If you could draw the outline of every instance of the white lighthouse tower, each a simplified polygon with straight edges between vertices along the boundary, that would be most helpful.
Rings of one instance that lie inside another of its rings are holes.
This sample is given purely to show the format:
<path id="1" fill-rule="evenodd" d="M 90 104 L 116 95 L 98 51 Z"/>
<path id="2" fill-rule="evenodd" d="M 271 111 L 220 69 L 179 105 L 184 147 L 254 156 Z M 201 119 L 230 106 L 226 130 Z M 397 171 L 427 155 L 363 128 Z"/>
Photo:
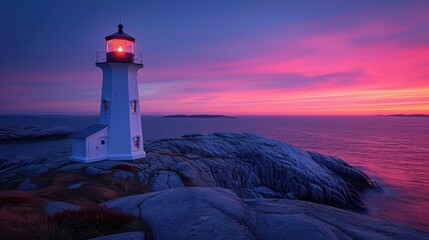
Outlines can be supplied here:
<path id="1" fill-rule="evenodd" d="M 103 160 L 133 160 L 145 157 L 145 152 L 143 148 L 143 144 L 139 98 L 137 80 L 137 73 L 139 69 L 143 68 L 141 54 L 135 53 L 134 48 L 135 39 L 123 32 L 123 26 L 119 23 L 117 32 L 105 37 L 106 41 L 106 52 L 97 53 L 96 66 L 100 68 L 103 72 L 102 94 L 100 104 L 100 109 L 99 124 L 95 124 L 72 136 L 72 160 L 80 162 L 91 162 Z"/>

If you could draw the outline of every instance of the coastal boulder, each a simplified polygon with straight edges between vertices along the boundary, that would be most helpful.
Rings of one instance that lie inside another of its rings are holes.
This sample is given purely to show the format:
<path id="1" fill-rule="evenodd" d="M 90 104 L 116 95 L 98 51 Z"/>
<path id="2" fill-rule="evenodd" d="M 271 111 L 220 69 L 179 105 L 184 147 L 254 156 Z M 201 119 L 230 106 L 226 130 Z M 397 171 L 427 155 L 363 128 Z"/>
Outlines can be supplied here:
<path id="1" fill-rule="evenodd" d="M 175 172 L 169 171 L 160 171 L 156 176 L 152 182 L 152 190 L 154 191 L 158 191 L 172 188 L 181 187 L 185 187 L 181 179 Z"/>
<path id="2" fill-rule="evenodd" d="M 133 231 L 135 232 L 129 232 L 113 234 L 105 236 L 98 237 L 90 239 L 91 240 L 145 240 L 145 236 L 143 232 Z"/>
<path id="3" fill-rule="evenodd" d="M 72 210 L 79 209 L 80 207 L 76 205 L 71 204 L 66 202 L 56 201 L 52 201 L 54 202 L 47 202 L 46 207 L 45 205 L 45 210 L 48 215 L 51 216 L 59 212 L 66 210 Z"/>
<path id="4" fill-rule="evenodd" d="M 359 192 L 365 188 L 377 186 L 367 175 L 338 158 L 323 155 L 303 150 L 288 144 L 251 134 L 225 133 L 217 133 L 206 135 L 189 135 L 176 139 L 168 139 L 146 142 L 145 146 L 147 157 L 144 162 L 150 166 L 156 166 L 155 170 L 172 169 L 188 186 L 215 187 L 221 187 L 233 190 L 240 198 L 257 198 L 261 197 L 284 198 L 293 198 L 331 205 L 343 208 L 363 210 L 365 206 L 360 197 Z M 142 169 L 150 175 L 153 169 Z M 152 182 L 157 181 L 158 177 L 152 177 Z M 163 188 L 154 188 L 154 191 L 167 189 Z"/>
<path id="5" fill-rule="evenodd" d="M 145 194 L 131 196 L 115 199 L 104 203 L 104 205 L 139 217 L 150 229 L 152 239 L 176 240 L 185 239 L 228 239 L 232 240 L 239 239 L 247 240 L 256 239 L 330 239 L 417 239 L 429 239 L 429 234 L 420 230 L 374 218 L 365 215 L 328 206 L 301 201 L 282 199 L 266 199 L 262 198 L 242 200 L 233 191 L 222 188 L 195 188 L 177 188 Z"/>

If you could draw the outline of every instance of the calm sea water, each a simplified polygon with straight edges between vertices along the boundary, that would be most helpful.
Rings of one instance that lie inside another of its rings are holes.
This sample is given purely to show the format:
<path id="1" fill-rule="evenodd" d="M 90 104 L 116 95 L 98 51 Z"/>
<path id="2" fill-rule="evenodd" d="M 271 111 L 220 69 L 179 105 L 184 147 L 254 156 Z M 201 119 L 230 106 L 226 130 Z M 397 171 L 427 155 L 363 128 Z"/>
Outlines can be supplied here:
<path id="1" fill-rule="evenodd" d="M 424 229 L 429 231 L 429 118 L 362 116 L 364 117 L 318 116 L 243 116 L 236 118 L 214 119 L 190 119 L 162 118 L 155 116 L 143 116 L 142 121 L 144 139 L 149 140 L 154 140 L 162 138 L 177 137 L 190 133 L 235 132 L 242 132 L 255 133 L 270 138 L 286 142 L 305 149 L 339 157 L 364 171 L 378 182 L 383 187 L 382 191 L 369 191 L 363 194 L 369 208 L 369 215 L 397 221 Z M 80 129 L 97 122 L 98 118 L 94 116 L 49 116 L 27 117 L 0 117 L 0 125 L 20 125 L 24 126 L 47 125 L 63 126 L 76 129 Z M 0 155 L 7 156 L 29 156 L 40 153 L 61 145 L 70 144 L 70 140 L 12 144 L 0 144 Z"/>

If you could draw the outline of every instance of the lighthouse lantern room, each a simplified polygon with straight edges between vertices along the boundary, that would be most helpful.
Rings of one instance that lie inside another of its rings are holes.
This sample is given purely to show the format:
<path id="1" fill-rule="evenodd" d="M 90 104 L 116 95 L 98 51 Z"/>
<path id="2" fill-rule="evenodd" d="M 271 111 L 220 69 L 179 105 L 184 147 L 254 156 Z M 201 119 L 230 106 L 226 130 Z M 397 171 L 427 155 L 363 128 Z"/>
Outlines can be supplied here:
<path id="1" fill-rule="evenodd" d="M 97 53 L 96 66 L 102 69 L 103 75 L 102 91 L 100 105 L 99 123 L 91 126 L 77 133 L 72 136 L 72 160 L 80 162 L 91 162 L 103 160 L 133 160 L 145 157 L 145 152 L 143 148 L 143 144 L 139 98 L 137 80 L 137 71 L 143 67 L 141 60 L 141 54 L 135 53 L 134 49 L 135 39 L 127 34 L 123 30 L 123 25 L 119 23 L 117 32 L 106 37 L 106 51 Z"/>

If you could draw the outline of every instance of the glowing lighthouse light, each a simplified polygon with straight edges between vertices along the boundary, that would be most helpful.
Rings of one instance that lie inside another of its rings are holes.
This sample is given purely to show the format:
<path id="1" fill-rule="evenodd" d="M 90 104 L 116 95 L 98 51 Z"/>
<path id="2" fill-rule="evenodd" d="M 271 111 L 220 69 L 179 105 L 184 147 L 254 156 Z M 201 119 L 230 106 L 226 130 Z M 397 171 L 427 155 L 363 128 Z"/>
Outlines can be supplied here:
<path id="1" fill-rule="evenodd" d="M 117 32 L 105 37 L 106 43 L 106 53 L 105 51 L 106 60 L 112 62 L 134 62 L 134 60 L 139 58 L 140 55 L 135 53 L 134 49 L 135 39 L 123 31 L 123 25 L 119 23 Z M 141 58 L 138 60 L 141 61 Z"/>
<path id="2" fill-rule="evenodd" d="M 126 40 L 120 39 L 113 39 L 106 42 L 106 52 L 115 52 L 113 51 L 121 52 L 134 53 L 134 42 Z"/>

